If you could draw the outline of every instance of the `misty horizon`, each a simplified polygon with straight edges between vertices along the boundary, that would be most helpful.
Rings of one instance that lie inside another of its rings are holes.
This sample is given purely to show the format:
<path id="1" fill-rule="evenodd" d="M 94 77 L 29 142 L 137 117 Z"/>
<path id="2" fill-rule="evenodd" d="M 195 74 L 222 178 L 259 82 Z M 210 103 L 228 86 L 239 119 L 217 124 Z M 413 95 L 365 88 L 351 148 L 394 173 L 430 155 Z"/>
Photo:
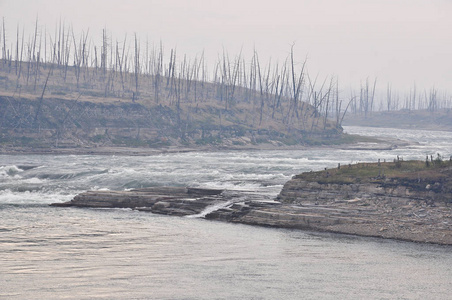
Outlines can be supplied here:
<path id="1" fill-rule="evenodd" d="M 231 58 L 241 53 L 246 60 L 251 60 L 254 50 L 258 53 L 262 64 L 283 64 L 293 45 L 296 62 L 300 64 L 306 59 L 309 74 L 322 78 L 336 76 L 344 88 L 350 87 L 357 88 L 368 78 L 377 78 L 379 89 L 385 89 L 388 84 L 401 91 L 408 91 L 415 86 L 420 90 L 427 90 L 433 87 L 446 91 L 452 79 L 452 64 L 448 58 L 452 51 L 452 42 L 450 30 L 452 23 L 446 16 L 451 11 L 452 5 L 446 1 L 381 1 L 377 4 L 348 0 L 337 2 L 327 0 L 298 2 L 286 0 L 280 1 L 278 6 L 269 1 L 244 3 L 233 0 L 223 4 L 217 1 L 133 1 L 126 4 L 120 1 L 81 1 L 71 4 L 59 1 L 43 0 L 30 3 L 2 0 L 0 4 L 6 29 L 7 47 L 15 43 L 17 26 L 25 32 L 25 39 L 33 33 L 36 19 L 40 30 L 52 37 L 60 22 L 72 27 L 77 36 L 88 31 L 95 44 L 99 44 L 104 28 L 113 41 L 123 42 L 125 35 L 130 43 L 136 33 L 143 50 L 146 42 L 156 45 L 162 42 L 166 50 L 176 48 L 180 60 L 185 53 L 189 60 L 204 54 L 208 66 L 212 66 L 224 50 Z"/>

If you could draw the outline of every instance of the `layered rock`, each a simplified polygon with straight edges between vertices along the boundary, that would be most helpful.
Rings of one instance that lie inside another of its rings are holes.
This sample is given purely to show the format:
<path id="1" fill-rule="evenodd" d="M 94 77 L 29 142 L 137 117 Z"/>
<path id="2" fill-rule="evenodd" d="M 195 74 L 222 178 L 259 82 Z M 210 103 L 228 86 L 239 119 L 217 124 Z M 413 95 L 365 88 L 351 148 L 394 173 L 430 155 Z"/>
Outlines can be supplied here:
<path id="1" fill-rule="evenodd" d="M 449 176 L 442 176 L 451 171 L 447 165 L 442 168 L 428 169 L 430 176 L 421 178 L 422 170 L 416 169 L 419 178 L 413 181 L 409 172 L 401 169 L 391 173 L 391 165 L 386 165 L 389 176 L 369 177 L 361 176 L 352 180 L 347 176 L 355 174 L 349 170 L 341 171 L 327 170 L 320 172 L 300 174 L 285 184 L 276 201 L 266 199 L 264 195 L 241 191 L 237 191 L 168 187 L 139 189 L 128 191 L 93 191 L 82 193 L 69 202 L 52 204 L 56 206 L 95 207 L 108 208 L 131 208 L 154 213 L 170 215 L 204 217 L 210 220 L 214 220 L 255 225 L 331 232 L 423 242 L 452 245 L 452 214 L 448 181 Z M 355 170 L 363 167 L 358 165 Z"/>
<path id="2" fill-rule="evenodd" d="M 418 163 L 415 168 L 414 163 L 404 162 L 408 166 L 404 170 L 400 162 L 384 164 L 358 165 L 347 167 L 345 171 L 333 170 L 327 170 L 320 172 L 300 174 L 285 184 L 277 199 L 285 205 L 291 205 L 294 213 L 301 215 L 308 213 L 312 215 L 320 216 L 321 222 L 311 223 L 310 228 L 317 230 L 414 241 L 447 244 L 452 244 L 452 221 L 451 196 L 449 181 L 451 169 L 448 163 L 444 163 L 440 166 L 427 168 Z M 377 171 L 374 175 L 364 176 L 360 175 L 351 180 L 354 174 L 358 174 L 358 170 L 362 172 L 371 173 Z M 381 170 L 385 170 L 392 175 L 384 176 Z M 393 166 L 395 171 L 390 171 Z M 418 176 L 413 178 L 413 173 Z"/>
<path id="3" fill-rule="evenodd" d="M 396 198 L 390 198 L 377 202 L 370 199 L 359 199 L 345 200 L 339 197 L 321 203 L 308 201 L 298 204 L 285 203 L 266 201 L 261 197 L 255 196 L 254 199 L 248 195 L 238 192 L 211 190 L 196 190 L 181 188 L 158 188 L 127 191 L 96 191 L 82 193 L 69 202 L 52 204 L 56 206 L 65 207 L 69 206 L 99 208 L 130 208 L 160 214 L 179 216 L 197 216 L 212 220 L 263 226 L 321 231 L 387 238 L 411 241 L 445 244 L 452 244 L 452 216 L 450 208 L 445 204 L 438 203 L 434 205 L 423 203 L 414 203 L 408 199 Z M 315 191 L 307 191 L 307 196 L 312 195 Z M 303 192 L 297 191 L 301 197 Z"/>
<path id="4" fill-rule="evenodd" d="M 184 101 L 175 106 L 173 100 L 157 103 L 148 99 L 135 102 L 129 99 L 98 97 L 88 97 L 80 93 L 78 100 L 56 97 L 46 97 L 40 101 L 33 97 L 20 98 L 12 96 L 3 96 L 0 89 L 0 153 L 22 152 L 31 153 L 65 153 L 71 148 L 76 153 L 83 151 L 99 153 L 111 152 L 110 147 L 142 149 L 167 149 L 172 146 L 183 150 L 187 147 L 201 149 L 207 146 L 237 149 L 259 145 L 277 147 L 287 145 L 311 145 L 344 143 L 349 141 L 344 139 L 341 127 L 321 116 L 308 117 L 312 114 L 302 114 L 308 118 L 301 123 L 312 124 L 302 130 L 299 123 L 287 124 L 282 121 L 280 114 L 269 112 L 273 116 L 255 127 L 254 121 L 256 112 L 247 102 L 245 108 L 240 105 L 226 109 L 214 99 L 193 103 Z M 308 104 L 305 109 L 313 110 Z"/>
<path id="5" fill-rule="evenodd" d="M 68 202 L 62 203 L 53 203 L 52 206 L 65 207 L 75 206 L 76 207 L 101 208 L 128 208 L 152 212 L 162 214 L 182 216 L 188 215 L 199 214 L 210 204 L 222 201 L 221 190 L 174 187 L 156 187 L 154 188 L 135 189 L 130 191 L 89 191 L 78 195 Z"/>

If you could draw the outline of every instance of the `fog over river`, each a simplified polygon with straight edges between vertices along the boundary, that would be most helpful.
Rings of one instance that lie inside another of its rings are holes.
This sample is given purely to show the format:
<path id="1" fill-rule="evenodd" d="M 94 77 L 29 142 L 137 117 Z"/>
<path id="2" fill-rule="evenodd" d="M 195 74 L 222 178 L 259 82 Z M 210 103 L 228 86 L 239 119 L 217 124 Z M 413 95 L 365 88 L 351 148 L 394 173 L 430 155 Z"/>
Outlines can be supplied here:
<path id="1" fill-rule="evenodd" d="M 425 159 L 426 155 L 442 155 L 448 158 L 452 153 L 452 133 L 426 131 L 346 127 L 346 132 L 364 135 L 391 137 L 413 142 L 411 146 L 392 150 L 371 151 L 330 149 L 325 148 L 298 150 L 197 152 L 164 154 L 149 156 L 0 155 L 0 299 L 282 299 L 446 299 L 452 295 L 452 247 L 441 246 L 293 230 L 266 228 L 209 221 L 199 218 L 172 217 L 121 209 L 85 209 L 48 207 L 49 203 L 68 201 L 78 193 L 92 189 L 111 189 L 119 190 L 155 186 L 182 186 L 247 190 L 262 194 L 271 199 L 277 195 L 285 182 L 298 173 L 362 161 L 392 160 L 398 155 L 406 159 Z"/>

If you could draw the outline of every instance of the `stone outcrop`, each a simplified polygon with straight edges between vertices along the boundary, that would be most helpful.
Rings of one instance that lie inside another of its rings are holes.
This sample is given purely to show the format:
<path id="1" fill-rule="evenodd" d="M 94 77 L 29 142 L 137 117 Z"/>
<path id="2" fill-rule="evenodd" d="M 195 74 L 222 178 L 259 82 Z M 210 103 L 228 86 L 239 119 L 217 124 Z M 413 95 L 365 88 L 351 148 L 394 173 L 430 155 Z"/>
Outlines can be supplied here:
<path id="1" fill-rule="evenodd" d="M 452 161 L 445 161 L 438 155 L 437 159 L 428 156 L 427 161 L 407 161 L 397 160 L 393 162 L 364 163 L 340 167 L 318 172 L 309 172 L 298 175 L 285 184 L 277 199 L 284 205 L 292 205 L 292 213 L 298 214 L 297 218 L 309 213 L 307 219 L 311 218 L 309 227 L 316 230 L 414 241 L 447 244 L 452 244 Z M 319 216 L 321 221 L 315 221 Z"/>
<path id="2" fill-rule="evenodd" d="M 152 212 L 162 214 L 182 216 L 201 213 L 206 207 L 214 203 L 222 201 L 222 197 L 218 196 L 223 192 L 222 190 L 204 189 L 176 187 L 157 187 L 153 188 L 136 189 L 128 191 L 89 191 L 78 195 L 68 202 L 62 203 L 53 203 L 52 206 L 65 207 L 69 207 L 73 206 L 77 207 L 98 208 L 128 208 Z"/>
<path id="3" fill-rule="evenodd" d="M 287 145 L 312 145 L 345 143 L 342 129 L 329 121 L 315 121 L 308 119 L 314 126 L 301 130 L 294 124 L 291 129 L 281 120 L 271 118 L 271 123 L 254 126 L 251 109 L 235 108 L 224 109 L 219 107 L 215 100 L 203 101 L 194 106 L 190 103 L 184 103 L 179 107 L 143 101 L 133 102 L 122 99 L 89 98 L 83 97 L 77 100 L 55 97 L 47 97 L 42 101 L 38 101 L 34 98 L 21 98 L 10 96 L 3 96 L 0 88 L 0 153 L 20 151 L 32 153 L 47 153 L 51 151 L 65 152 L 65 149 L 73 149 L 100 152 L 108 152 L 110 147 L 126 147 L 140 149 L 166 149 L 170 147 L 177 147 L 182 149 L 186 147 L 202 148 L 208 146 L 233 148 L 253 147 L 258 144 L 277 147 Z M 326 124 L 320 127 L 314 124 Z"/>
<path id="4" fill-rule="evenodd" d="M 382 189 L 377 186 L 367 185 L 330 185 L 324 186 L 303 181 L 299 179 L 293 179 L 286 184 L 278 197 L 278 201 L 269 200 L 260 195 L 247 192 L 171 187 L 150 188 L 127 191 L 93 191 L 82 193 L 69 202 L 52 204 L 53 206 L 66 207 L 130 208 L 160 214 L 180 216 L 195 216 L 213 220 L 263 226 L 331 232 L 422 242 L 452 245 L 452 209 L 444 202 L 428 202 L 413 198 L 401 189 L 395 189 L 392 194 L 385 195 Z"/>
<path id="5" fill-rule="evenodd" d="M 417 191 L 403 185 L 386 187 L 376 183 L 330 184 L 321 184 L 317 182 L 310 182 L 297 177 L 286 183 L 277 199 L 285 205 L 291 205 L 293 209 L 292 213 L 297 214 L 299 218 L 306 214 L 310 216 L 304 217 L 310 220 L 310 228 L 316 230 L 404 240 L 445 244 L 452 244 L 452 209 L 450 203 L 431 190 Z"/>

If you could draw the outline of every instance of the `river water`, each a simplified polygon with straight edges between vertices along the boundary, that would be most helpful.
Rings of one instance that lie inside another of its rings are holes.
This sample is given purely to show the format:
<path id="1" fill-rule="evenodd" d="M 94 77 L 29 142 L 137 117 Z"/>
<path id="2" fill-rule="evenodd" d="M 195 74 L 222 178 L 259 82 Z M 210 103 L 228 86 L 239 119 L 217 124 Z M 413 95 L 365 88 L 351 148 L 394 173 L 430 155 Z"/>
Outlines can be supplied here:
<path id="1" fill-rule="evenodd" d="M 89 189 L 126 189 L 154 186 L 182 186 L 237 189 L 261 193 L 270 199 L 276 196 L 286 181 L 300 172 L 362 161 L 393 160 L 397 155 L 406 159 L 425 159 L 426 155 L 442 155 L 448 158 L 452 153 L 452 133 L 444 132 L 346 127 L 346 132 L 372 136 L 383 136 L 416 142 L 411 146 L 394 150 L 371 151 L 328 149 L 253 151 L 230 151 L 203 153 L 178 153 L 133 157 L 118 156 L 24 155 L 0 155 L 0 299 L 452 299 L 452 247 L 292 230 L 267 228 L 208 221 L 201 218 L 171 217 L 123 209 L 85 209 L 48 207 L 49 203 L 68 201 L 76 194 Z"/>

